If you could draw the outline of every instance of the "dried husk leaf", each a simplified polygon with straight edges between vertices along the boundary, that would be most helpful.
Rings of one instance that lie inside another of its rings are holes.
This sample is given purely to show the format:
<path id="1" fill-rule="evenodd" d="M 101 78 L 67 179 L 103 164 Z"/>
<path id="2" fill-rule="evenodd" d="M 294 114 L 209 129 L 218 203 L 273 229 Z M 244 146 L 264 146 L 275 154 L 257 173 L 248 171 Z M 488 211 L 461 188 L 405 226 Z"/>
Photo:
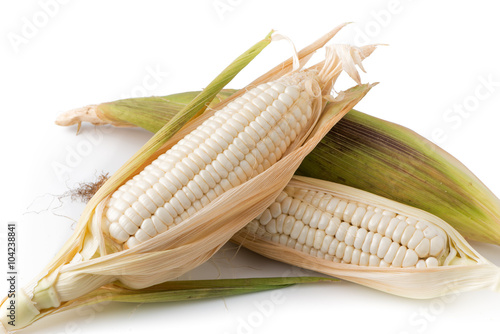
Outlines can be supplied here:
<path id="1" fill-rule="evenodd" d="M 415 217 L 432 223 L 444 230 L 447 235 L 451 247 L 457 251 L 457 257 L 452 260 L 449 265 L 429 268 L 394 268 L 361 266 L 335 262 L 312 256 L 302 252 L 248 233 L 245 229 L 234 236 L 232 240 L 253 251 L 269 258 L 357 283 L 386 292 L 400 296 L 419 299 L 432 298 L 448 294 L 480 289 L 490 289 L 497 290 L 500 276 L 500 269 L 484 258 L 468 244 L 466 240 L 451 226 L 439 218 L 427 212 L 354 188 L 321 180 L 298 176 L 294 177 L 288 185 L 302 189 L 317 191 L 373 206 L 386 208 L 409 217 Z"/>

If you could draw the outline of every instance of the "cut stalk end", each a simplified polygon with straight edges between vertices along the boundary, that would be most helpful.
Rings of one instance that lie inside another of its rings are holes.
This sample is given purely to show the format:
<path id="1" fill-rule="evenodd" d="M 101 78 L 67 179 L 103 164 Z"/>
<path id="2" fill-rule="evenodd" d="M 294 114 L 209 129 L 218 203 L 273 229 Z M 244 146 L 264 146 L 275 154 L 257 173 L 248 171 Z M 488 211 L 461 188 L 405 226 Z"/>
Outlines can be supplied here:
<path id="1" fill-rule="evenodd" d="M 5 299 L 3 303 L 0 307 L 0 329 L 4 329 L 7 332 L 20 329 L 25 327 L 32 323 L 36 317 L 40 314 L 39 310 L 22 289 L 15 292 L 15 298 L 13 299 L 9 298 Z"/>
<path id="2" fill-rule="evenodd" d="M 57 117 L 55 124 L 61 126 L 69 126 L 77 124 L 79 125 L 83 122 L 87 122 L 91 123 L 95 125 L 101 125 L 108 124 L 109 122 L 99 117 L 97 111 L 97 105 L 89 105 L 84 107 L 74 109 L 64 112 Z"/>

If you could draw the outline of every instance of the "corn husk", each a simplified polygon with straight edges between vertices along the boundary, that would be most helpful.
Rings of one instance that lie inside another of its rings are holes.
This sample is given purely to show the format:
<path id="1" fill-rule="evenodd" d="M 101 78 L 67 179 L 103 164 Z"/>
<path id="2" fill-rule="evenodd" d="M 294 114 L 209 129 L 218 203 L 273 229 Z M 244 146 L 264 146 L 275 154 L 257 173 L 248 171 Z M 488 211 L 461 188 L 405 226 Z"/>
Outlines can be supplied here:
<path id="1" fill-rule="evenodd" d="M 449 250 L 443 266 L 424 268 L 402 268 L 362 266 L 335 262 L 314 256 L 266 239 L 244 229 L 233 237 L 234 241 L 253 251 L 269 258 L 357 283 L 389 293 L 405 297 L 420 299 L 439 297 L 448 294 L 480 289 L 491 289 L 497 291 L 500 277 L 500 269 L 483 257 L 469 245 L 465 239 L 452 227 L 440 218 L 421 210 L 354 188 L 326 181 L 299 176 L 294 176 L 288 186 L 324 193 L 352 201 L 383 208 L 405 216 L 429 222 L 442 229 L 447 235 Z"/>
<path id="2" fill-rule="evenodd" d="M 81 307 L 88 306 L 100 303 L 118 302 L 127 303 L 160 303 L 199 300 L 226 297 L 271 290 L 289 287 L 298 284 L 307 284 L 321 282 L 337 282 L 338 279 L 323 277 L 267 277 L 265 278 L 251 278 L 229 279 L 172 281 L 163 283 L 142 289 L 130 289 L 118 284 L 109 284 L 104 286 L 78 298 L 65 303 L 60 307 L 52 309 L 34 319 L 34 321 L 38 320 L 49 315 L 53 315 Z"/>
<path id="3" fill-rule="evenodd" d="M 322 179 L 337 181 L 337 184 L 295 176 L 289 184 L 334 194 L 341 191 L 389 206 L 401 206 L 395 203 L 361 191 L 368 189 L 377 194 L 389 198 L 402 200 L 409 204 L 417 204 L 454 221 L 457 229 L 465 230 L 466 235 L 484 241 L 485 236 L 491 237 L 490 242 L 495 242 L 495 230 L 481 230 L 481 226 L 489 227 L 496 222 L 497 198 L 468 170 L 457 160 L 438 147 L 409 129 L 356 111 L 352 109 L 323 139 L 305 159 L 299 168 L 298 173 L 317 176 Z M 431 270 L 357 267 L 314 258 L 303 253 L 266 240 L 248 236 L 244 230 L 235 235 L 233 240 L 254 251 L 270 258 L 351 281 L 387 292 L 411 298 L 430 298 L 452 293 L 485 288 L 497 290 L 498 278 L 498 268 L 478 254 L 464 239 L 460 233 L 443 220 L 417 209 L 402 206 L 404 210 L 443 226 L 462 260 L 460 264 Z M 359 190 L 353 190 L 340 184 L 355 184 Z M 152 132 L 159 125 L 152 122 L 148 124 Z M 224 93 L 229 96 L 234 92 L 229 90 Z M 145 99 L 139 102 L 145 105 L 149 104 Z M 167 120 L 169 115 L 160 111 Z M 363 177 L 359 177 L 359 171 L 363 171 Z M 107 104 L 103 104 L 101 109 L 105 110 Z M 121 117 L 128 119 L 125 112 Z M 462 210 L 457 210 L 458 202 Z"/>
<path id="4" fill-rule="evenodd" d="M 214 108 L 184 125 L 189 118 L 202 112 L 208 103 L 232 77 L 270 42 L 269 37 L 258 43 L 238 59 L 180 112 L 165 125 L 122 167 L 104 184 L 86 206 L 73 235 L 53 260 L 35 281 L 24 289 L 26 297 L 22 306 L 28 313 L 19 315 L 17 329 L 24 327 L 52 312 L 52 310 L 110 283 L 117 282 L 130 289 L 141 289 L 173 279 L 194 268 L 207 260 L 249 221 L 269 205 L 286 185 L 304 158 L 340 118 L 344 116 L 374 85 L 360 84 L 333 97 L 316 95 L 312 111 L 318 115 L 317 123 L 311 125 L 307 137 L 274 165 L 254 178 L 224 193 L 204 208 L 178 225 L 131 249 L 121 250 L 116 243 L 103 233 L 101 226 L 103 210 L 111 193 L 118 187 L 136 174 L 194 129 L 217 110 L 249 88 L 269 80 L 274 80 L 299 69 L 291 67 L 293 63 L 303 65 L 310 55 L 329 41 L 342 26 L 340 26 L 297 54 L 298 62 L 286 61 L 264 75 Z M 322 89 L 329 92 L 338 75 L 346 68 L 351 76 L 355 77 L 351 70 L 353 65 L 344 63 L 345 59 L 359 65 L 361 60 L 373 51 L 374 47 L 355 49 L 345 46 L 328 48 L 329 59 L 325 64 L 331 66 L 328 82 Z M 320 63 L 312 68 L 319 69 L 324 65 Z"/>
<path id="5" fill-rule="evenodd" d="M 500 200 L 468 169 L 458 160 L 438 146 L 408 128 L 352 109 L 322 140 L 304 160 L 297 171 L 297 174 L 321 179 L 347 185 L 379 195 L 429 212 L 446 221 L 468 239 L 500 245 Z M 113 122 L 142 127 L 154 133 L 172 117 L 190 97 L 194 97 L 195 92 L 160 97 L 121 100 L 97 105 L 95 109 L 102 119 L 109 116 L 115 117 Z M 72 112 L 63 114 L 62 120 L 73 114 L 71 125 L 83 120 Z M 232 96 L 233 90 L 225 90 L 218 95 L 222 98 Z"/>

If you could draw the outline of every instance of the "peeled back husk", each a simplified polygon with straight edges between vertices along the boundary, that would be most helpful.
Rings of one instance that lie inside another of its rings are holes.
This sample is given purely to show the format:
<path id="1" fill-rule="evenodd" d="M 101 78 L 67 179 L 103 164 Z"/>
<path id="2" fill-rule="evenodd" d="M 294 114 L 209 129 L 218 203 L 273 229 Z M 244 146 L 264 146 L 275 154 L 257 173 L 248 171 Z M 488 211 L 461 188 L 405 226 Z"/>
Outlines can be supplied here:
<path id="1" fill-rule="evenodd" d="M 363 190 L 427 211 L 446 221 L 468 239 L 500 245 L 500 200 L 469 170 L 459 161 L 441 148 L 408 128 L 352 109 L 322 140 L 317 146 L 305 159 L 296 174 L 317 178 L 351 186 Z M 179 110 L 184 103 L 194 96 L 195 92 L 159 97 L 120 100 L 93 106 L 100 120 L 110 117 L 106 122 L 113 124 L 118 123 L 142 127 L 154 133 Z M 84 120 L 74 113 L 70 112 L 62 115 L 60 119 L 67 119 L 71 115 L 71 122 L 57 122 L 61 125 L 75 124 Z M 230 97 L 234 91 L 226 90 L 219 94 L 219 98 Z"/>
<path id="2" fill-rule="evenodd" d="M 253 251 L 269 258 L 357 283 L 389 293 L 410 298 L 432 298 L 448 294 L 479 289 L 498 290 L 500 269 L 477 253 L 454 228 L 441 219 L 424 211 L 354 188 L 317 179 L 295 176 L 273 204 L 252 222 L 234 236 L 232 240 Z M 354 217 L 355 207 L 362 214 Z M 301 219 L 294 221 L 294 215 Z"/>
<path id="3" fill-rule="evenodd" d="M 360 84 L 333 97 L 329 93 L 337 77 L 346 68 L 340 53 L 353 51 L 351 61 L 356 64 L 373 51 L 373 47 L 362 48 L 334 47 L 327 48 L 327 60 L 306 70 L 313 77 L 307 81 L 313 85 L 312 114 L 318 116 L 304 130 L 303 140 L 294 145 L 273 165 L 249 180 L 223 193 L 196 213 L 170 229 L 132 248 L 125 249 L 108 235 L 103 227 L 103 213 L 110 195 L 125 182 L 142 171 L 145 167 L 195 129 L 218 110 L 251 87 L 286 76 L 290 79 L 300 80 L 305 73 L 292 66 L 292 61 L 286 61 L 231 97 L 200 116 L 186 123 L 187 118 L 205 109 L 206 105 L 235 74 L 234 63 L 165 125 L 121 168 L 102 186 L 86 206 L 73 235 L 43 272 L 24 289 L 26 298 L 22 302 L 23 309 L 28 312 L 19 319 L 19 328 L 27 325 L 71 301 L 113 282 L 117 282 L 131 289 L 141 289 L 173 279 L 205 262 L 240 229 L 269 205 L 286 185 L 304 158 L 340 118 L 344 116 L 374 85 Z M 342 27 L 341 25 L 298 53 L 299 64 L 303 64 L 313 52 L 323 46 Z M 238 71 L 270 42 L 269 36 L 236 60 Z M 315 72 L 323 67 L 328 69 L 324 76 Z M 6 302 L 1 306 L 5 313 Z M 315 81 L 316 77 L 321 81 L 321 85 Z"/>

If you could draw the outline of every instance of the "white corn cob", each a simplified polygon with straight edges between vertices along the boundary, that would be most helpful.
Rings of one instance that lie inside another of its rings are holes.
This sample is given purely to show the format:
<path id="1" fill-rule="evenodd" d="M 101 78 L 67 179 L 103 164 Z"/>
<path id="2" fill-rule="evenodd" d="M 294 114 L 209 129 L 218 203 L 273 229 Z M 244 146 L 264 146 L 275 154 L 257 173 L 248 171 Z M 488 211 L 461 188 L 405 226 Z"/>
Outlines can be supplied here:
<path id="1" fill-rule="evenodd" d="M 242 232 L 267 240 L 292 248 L 318 258 L 360 266 L 401 267 L 411 267 L 422 268 L 443 265 L 449 252 L 447 235 L 441 228 L 427 221 L 408 216 L 386 208 L 378 207 L 321 192 L 287 186 L 272 205 L 242 230 Z"/>
<path id="2" fill-rule="evenodd" d="M 283 156 L 294 144 L 298 144 L 316 119 L 311 106 L 314 97 L 304 86 L 304 80 L 294 84 L 289 79 L 258 85 L 217 112 L 200 126 L 159 157 L 149 166 L 114 192 L 105 209 L 106 225 L 112 238 L 119 243 L 125 243 L 124 248 L 130 248 L 155 236 L 180 223 L 200 210 L 224 192 L 239 185 L 267 169 Z"/>
<path id="3" fill-rule="evenodd" d="M 360 284 L 396 295 L 414 298 L 432 298 L 459 291 L 467 291 L 482 288 L 498 289 L 499 268 L 478 254 L 457 231 L 440 218 L 421 210 L 354 188 L 326 181 L 299 176 L 294 176 L 285 188 L 261 214 L 232 237 L 233 241 L 257 253 L 272 259 Z"/>

